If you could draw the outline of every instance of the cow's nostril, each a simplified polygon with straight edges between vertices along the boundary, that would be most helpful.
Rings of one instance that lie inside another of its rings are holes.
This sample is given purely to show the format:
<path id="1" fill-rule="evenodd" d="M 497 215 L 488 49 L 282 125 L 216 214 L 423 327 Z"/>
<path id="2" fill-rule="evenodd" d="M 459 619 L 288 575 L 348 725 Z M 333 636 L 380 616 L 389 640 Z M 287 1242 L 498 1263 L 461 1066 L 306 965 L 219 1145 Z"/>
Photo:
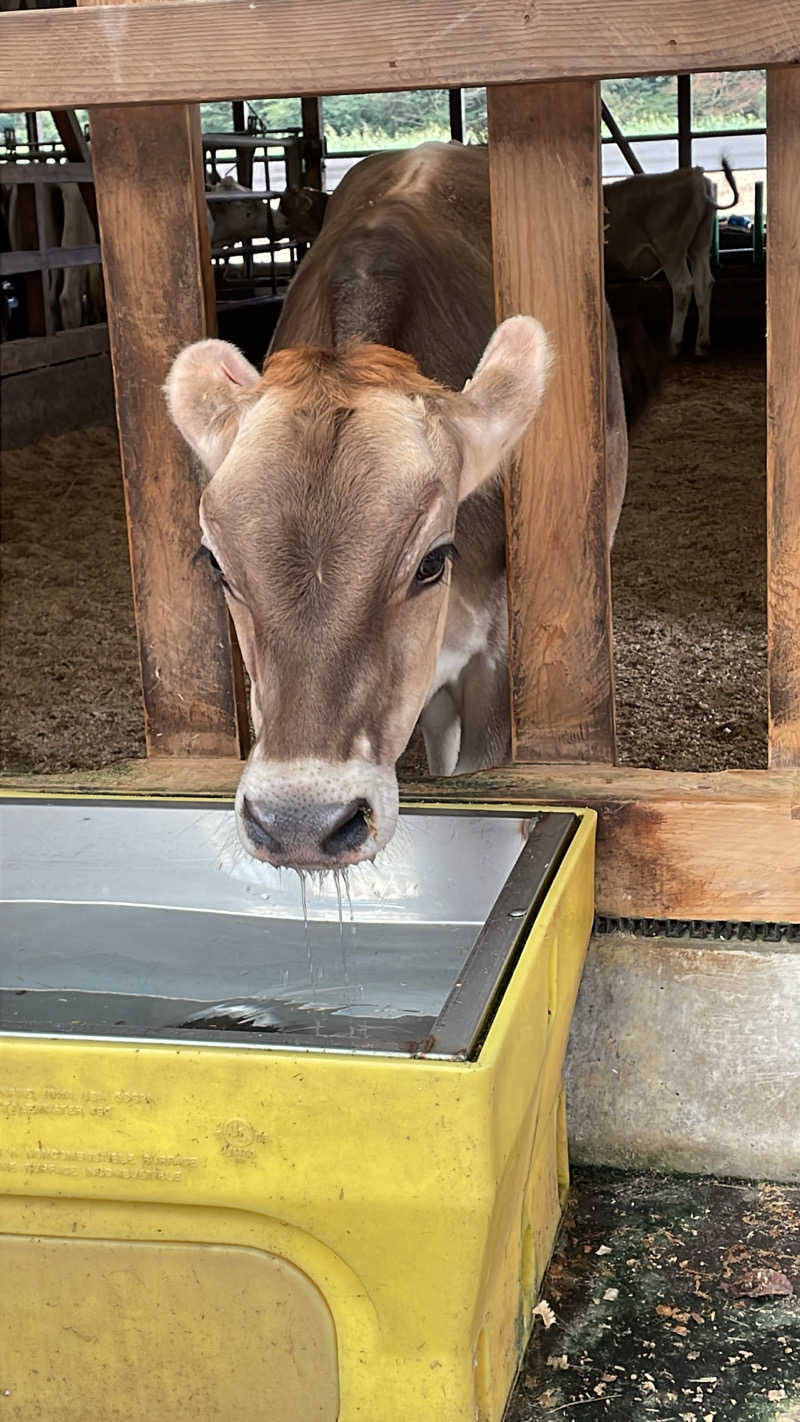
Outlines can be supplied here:
<path id="1" fill-rule="evenodd" d="M 320 847 L 326 855 L 333 856 L 357 850 L 371 834 L 370 819 L 372 812 L 368 801 L 361 799 L 344 806 L 333 828 L 322 841 Z"/>
<path id="2" fill-rule="evenodd" d="M 268 814 L 262 818 L 258 816 L 249 800 L 245 797 L 242 804 L 242 815 L 247 833 L 253 844 L 270 854 L 275 855 L 282 854 L 283 846 L 280 840 L 264 820 L 273 821 L 272 826 L 274 830 L 274 816 Z"/>

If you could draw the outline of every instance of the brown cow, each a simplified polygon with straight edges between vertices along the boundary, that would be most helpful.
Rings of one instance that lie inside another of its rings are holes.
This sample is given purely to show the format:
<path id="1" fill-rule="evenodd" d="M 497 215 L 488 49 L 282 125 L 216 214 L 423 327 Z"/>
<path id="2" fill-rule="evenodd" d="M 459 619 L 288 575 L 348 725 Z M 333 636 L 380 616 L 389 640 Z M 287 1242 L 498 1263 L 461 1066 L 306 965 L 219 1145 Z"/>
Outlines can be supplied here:
<path id="1" fill-rule="evenodd" d="M 263 375 L 224 342 L 206 341 L 182 351 L 169 376 L 166 393 L 173 418 L 211 475 L 200 504 L 203 547 L 222 582 L 252 684 L 251 705 L 256 741 L 236 794 L 239 833 L 248 852 L 269 862 L 303 868 L 336 868 L 375 856 L 393 834 L 398 807 L 395 765 L 419 719 L 432 772 L 448 774 L 502 762 L 510 751 L 503 473 L 544 392 L 551 353 L 539 322 L 519 316 L 494 327 L 487 153 L 481 149 L 428 143 L 411 152 L 376 155 L 351 170 L 330 201 L 323 230 L 290 288 Z M 609 535 L 613 537 L 625 484 L 627 439 L 614 331 L 607 322 Z"/>
<path id="2" fill-rule="evenodd" d="M 290 236 L 295 242 L 313 243 L 321 231 L 329 199 L 329 193 L 307 187 L 291 186 L 282 193 L 274 217 L 275 236 L 279 237 Z"/>

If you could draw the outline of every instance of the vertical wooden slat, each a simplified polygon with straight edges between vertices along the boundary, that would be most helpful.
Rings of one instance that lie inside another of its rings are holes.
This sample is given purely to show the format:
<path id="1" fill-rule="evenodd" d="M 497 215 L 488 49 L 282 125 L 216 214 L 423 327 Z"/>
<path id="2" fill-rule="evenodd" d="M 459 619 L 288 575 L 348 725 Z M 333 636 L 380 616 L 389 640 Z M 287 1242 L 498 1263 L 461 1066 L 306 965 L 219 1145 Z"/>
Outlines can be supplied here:
<path id="1" fill-rule="evenodd" d="M 769 763 L 771 767 L 800 767 L 800 71 L 796 67 L 767 71 L 768 240 L 766 245 L 767 287 L 767 500 Z"/>
<path id="2" fill-rule="evenodd" d="M 240 729 L 248 724 L 236 697 L 241 683 L 234 677 L 229 623 L 222 598 L 201 567 L 191 563 L 199 541 L 197 475 L 187 449 L 167 418 L 162 389 L 171 361 L 182 346 L 216 331 L 215 308 L 206 222 L 199 109 L 188 105 L 94 108 L 91 113 L 92 152 L 108 307 L 109 340 L 113 366 L 144 702 L 148 754 L 239 755 Z"/>
<path id="3" fill-rule="evenodd" d="M 606 534 L 605 457 L 605 338 L 601 240 L 600 111 L 599 86 L 589 81 L 561 81 L 538 85 L 489 87 L 488 110 L 496 307 L 498 319 L 516 313 L 536 314 L 552 337 L 557 353 L 551 386 L 538 418 L 522 445 L 507 493 L 507 523 L 513 752 L 518 761 L 614 761 L 615 753 L 609 557 Z"/>

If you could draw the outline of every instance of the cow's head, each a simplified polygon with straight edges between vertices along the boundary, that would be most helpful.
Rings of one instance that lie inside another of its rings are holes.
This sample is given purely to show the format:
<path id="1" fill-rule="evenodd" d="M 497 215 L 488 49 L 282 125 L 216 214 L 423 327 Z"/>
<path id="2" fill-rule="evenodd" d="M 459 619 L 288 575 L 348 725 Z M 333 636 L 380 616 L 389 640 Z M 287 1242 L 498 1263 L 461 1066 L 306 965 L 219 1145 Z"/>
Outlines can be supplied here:
<path id="1" fill-rule="evenodd" d="M 275 235 L 279 237 L 290 236 L 294 241 L 312 243 L 321 231 L 330 194 L 312 188 L 292 186 L 286 189 L 281 195 L 277 209 L 273 215 Z"/>
<path id="2" fill-rule="evenodd" d="M 260 375 L 233 346 L 211 339 L 184 349 L 173 365 L 165 388 L 172 417 L 211 475 L 200 502 L 202 546 L 225 592 L 251 682 L 251 710 L 256 740 L 238 789 L 236 807 L 240 836 L 249 853 L 272 864 L 306 868 L 336 868 L 374 857 L 394 833 L 398 796 L 395 769 L 429 693 L 444 631 L 458 503 L 495 475 L 536 411 L 546 382 L 549 359 L 546 335 L 533 318 L 515 317 L 498 327 L 465 391 L 454 393 L 424 378 L 411 357 L 384 347 L 360 343 L 334 350 L 300 347 L 277 352 Z"/>

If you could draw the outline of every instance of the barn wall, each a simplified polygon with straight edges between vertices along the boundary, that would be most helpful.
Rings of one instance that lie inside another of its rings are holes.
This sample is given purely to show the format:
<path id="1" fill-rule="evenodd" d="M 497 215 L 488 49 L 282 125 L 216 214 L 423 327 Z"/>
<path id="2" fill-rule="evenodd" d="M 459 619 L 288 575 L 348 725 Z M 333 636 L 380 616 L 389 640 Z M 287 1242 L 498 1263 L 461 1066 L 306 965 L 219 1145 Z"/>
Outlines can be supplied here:
<path id="1" fill-rule="evenodd" d="M 6 448 L 19 448 L 46 434 L 60 434 L 89 425 L 114 423 L 114 403 L 110 359 L 107 353 L 6 376 L 0 383 L 0 444 Z"/>

